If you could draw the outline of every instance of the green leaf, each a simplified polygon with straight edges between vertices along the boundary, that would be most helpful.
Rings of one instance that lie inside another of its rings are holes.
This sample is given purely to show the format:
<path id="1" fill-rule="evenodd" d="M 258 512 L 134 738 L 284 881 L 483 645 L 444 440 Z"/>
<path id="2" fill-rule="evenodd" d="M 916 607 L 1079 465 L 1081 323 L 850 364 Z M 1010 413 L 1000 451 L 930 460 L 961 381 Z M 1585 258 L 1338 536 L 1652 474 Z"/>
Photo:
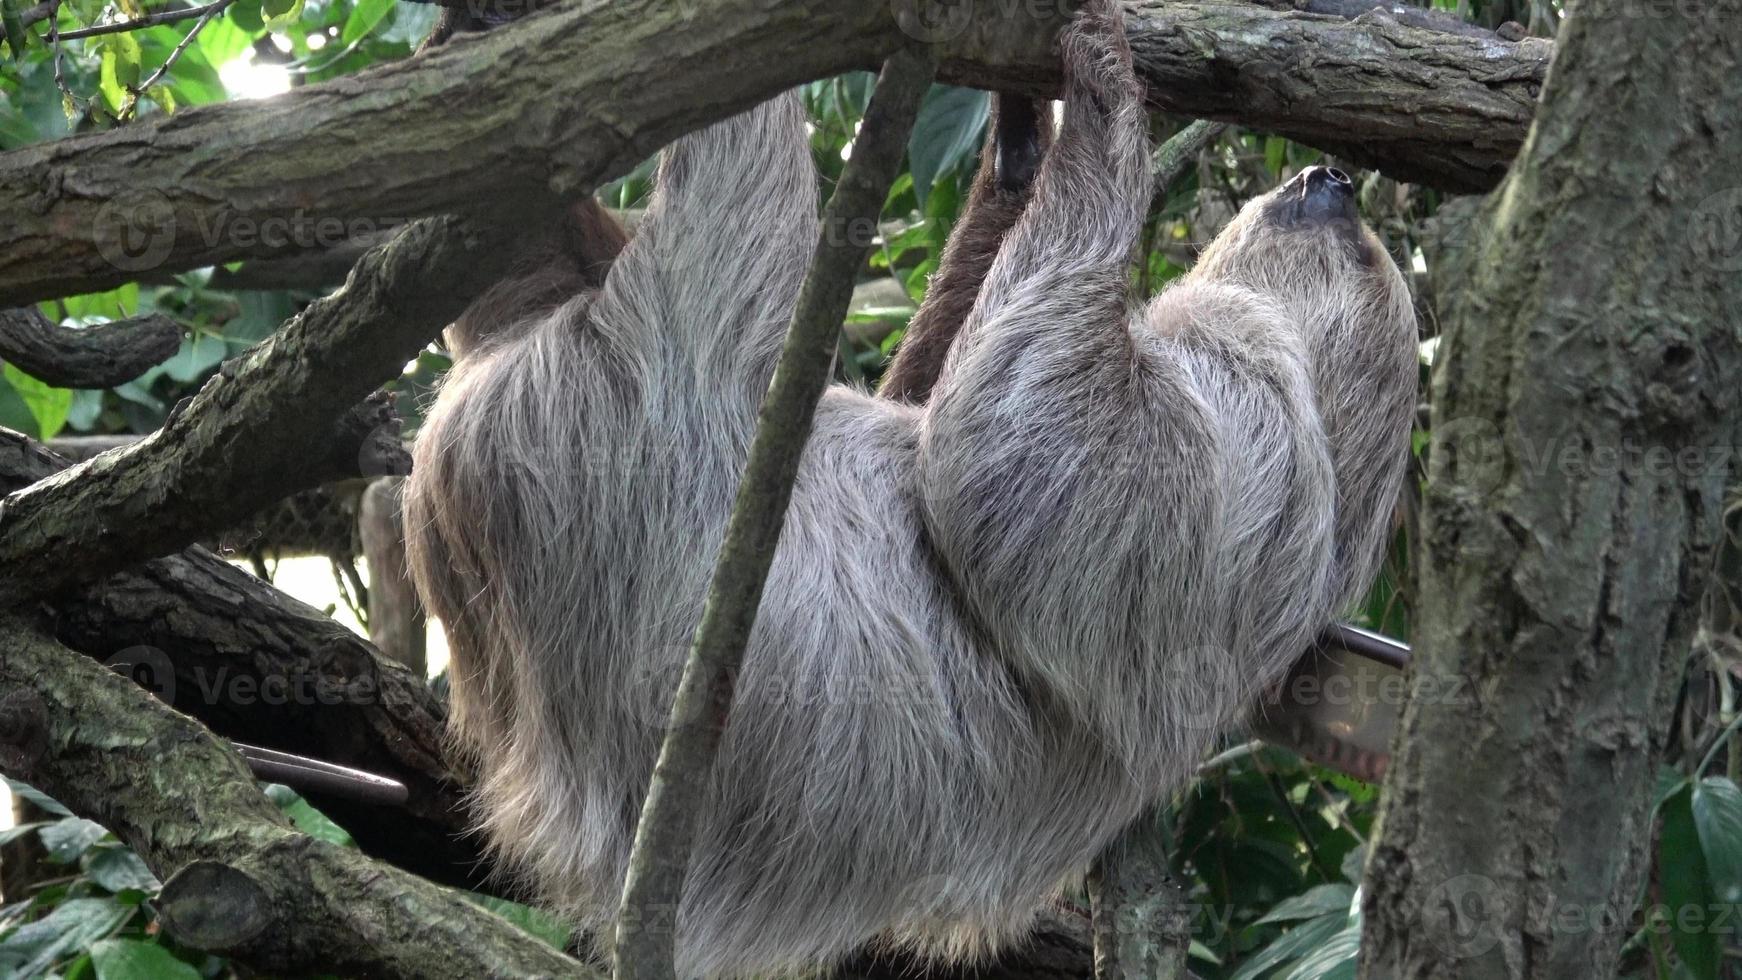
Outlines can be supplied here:
<path id="1" fill-rule="evenodd" d="M 193 337 L 184 337 L 181 346 L 176 355 L 156 366 L 138 380 L 143 384 L 149 385 L 158 375 L 166 375 L 176 381 L 186 383 L 199 379 L 224 359 L 229 350 L 223 339 L 211 334 L 200 334 Z"/>
<path id="2" fill-rule="evenodd" d="M 36 431 L 40 439 L 46 440 L 54 437 L 64 427 L 72 404 L 73 394 L 71 390 L 54 387 L 27 374 L 10 364 L 5 364 L 4 377 L 11 387 L 24 402 L 36 424 Z"/>
<path id="3" fill-rule="evenodd" d="M 116 893 L 132 890 L 155 893 L 160 887 L 160 883 L 141 859 L 132 850 L 120 845 L 99 845 L 93 848 L 85 870 L 86 877 L 105 890 Z"/>
<path id="4" fill-rule="evenodd" d="M 346 20 L 340 36 L 340 44 L 350 45 L 371 33 L 384 16 L 394 8 L 396 0 L 358 0 Z"/>
<path id="5" fill-rule="evenodd" d="M 1691 808 L 1707 867 L 1709 884 L 1715 900 L 1728 907 L 1742 903 L 1742 789 L 1725 777 L 1711 777 L 1701 781 L 1693 790 Z"/>
<path id="6" fill-rule="evenodd" d="M 137 85 L 141 77 L 142 50 L 138 39 L 128 32 L 102 36 L 98 41 L 101 52 L 99 89 L 109 110 L 119 111 L 129 100 L 129 89 Z"/>
<path id="7" fill-rule="evenodd" d="M 1266 167 L 1272 177 L 1279 177 L 1286 162 L 1287 154 L 1287 141 L 1281 137 L 1266 137 L 1265 144 L 1265 159 Z"/>
<path id="8" fill-rule="evenodd" d="M 25 29 L 18 11 L 19 0 L 0 0 L 0 25 L 5 29 L 7 45 L 10 49 L 15 60 L 23 58 L 25 51 Z"/>
<path id="9" fill-rule="evenodd" d="M 111 938 L 97 942 L 90 951 L 98 980 L 200 980 L 201 975 L 198 970 L 174 957 L 166 948 L 155 943 L 135 939 Z"/>
<path id="10" fill-rule="evenodd" d="M 7 777 L 0 777 L 5 783 L 9 791 L 13 796 L 24 799 L 41 809 L 56 816 L 65 817 L 73 816 L 71 811 L 54 799 L 26 784 Z"/>
<path id="11" fill-rule="evenodd" d="M 1354 917 L 1343 929 L 1297 961 L 1293 968 L 1283 976 L 1283 980 L 1354 980 L 1356 973 L 1356 962 L 1359 950 L 1361 926 L 1359 919 Z"/>
<path id="12" fill-rule="evenodd" d="M 345 830 L 309 804 L 289 787 L 273 784 L 266 787 L 265 792 L 291 820 L 297 829 L 310 836 L 340 846 L 353 846 L 353 840 Z"/>
<path id="13" fill-rule="evenodd" d="M 1348 884 L 1336 883 L 1317 886 L 1300 895 L 1286 899 L 1274 907 L 1254 924 L 1260 924 L 1312 918 L 1327 914 L 1347 914 L 1354 894 L 1354 888 Z"/>
<path id="14" fill-rule="evenodd" d="M 1662 827 L 1659 839 L 1659 879 L 1666 906 L 1667 925 L 1678 956 L 1695 977 L 1714 977 L 1722 953 L 1720 933 L 1707 927 L 1706 914 L 1714 905 L 1708 869 L 1692 805 L 1694 792 L 1692 787 L 1684 787 L 1665 802 L 1661 810 Z"/>
<path id="15" fill-rule="evenodd" d="M 296 23 L 301 17 L 304 6 L 304 0 L 262 0 L 260 7 L 265 27 L 271 30 L 282 30 Z"/>
<path id="16" fill-rule="evenodd" d="M 1347 914 L 1339 913 L 1304 922 L 1290 930 L 1245 961 L 1228 980 L 1253 980 L 1276 966 L 1294 961 L 1332 938 L 1344 930 L 1348 922 Z"/>
<path id="17" fill-rule="evenodd" d="M 28 435 L 36 433 L 37 423 L 28 406 L 22 398 L 5 378 L 4 372 L 0 372 L 0 426 Z"/>
<path id="18" fill-rule="evenodd" d="M 989 112 L 989 95 L 983 91 L 936 84 L 927 94 L 914 124 L 909 140 L 909 158 L 915 192 L 922 208 L 934 183 L 939 177 L 952 171 L 979 146 Z"/>
<path id="19" fill-rule="evenodd" d="M 227 9 L 228 19 L 245 34 L 251 36 L 263 31 L 265 27 L 261 0 L 238 0 Z M 212 63 L 221 65 L 227 63 L 227 59 L 215 59 Z"/>
<path id="20" fill-rule="evenodd" d="M 45 827 L 40 832 L 40 838 L 51 860 L 59 863 L 68 864 L 77 860 L 107 834 L 105 828 L 95 822 L 77 817 L 67 817 Z"/>
<path id="21" fill-rule="evenodd" d="M 63 901 L 42 919 L 19 926 L 0 939 L 0 977 L 31 977 L 44 973 L 66 954 L 86 947 L 115 931 L 134 913 L 134 909 L 107 898 L 79 898 Z"/>
<path id="22" fill-rule="evenodd" d="M 39 309 L 51 320 L 62 321 L 63 317 L 80 325 L 86 325 L 91 322 L 127 317 L 139 311 L 139 286 L 135 283 L 130 283 L 111 290 L 68 297 L 53 303 L 39 304 Z"/>

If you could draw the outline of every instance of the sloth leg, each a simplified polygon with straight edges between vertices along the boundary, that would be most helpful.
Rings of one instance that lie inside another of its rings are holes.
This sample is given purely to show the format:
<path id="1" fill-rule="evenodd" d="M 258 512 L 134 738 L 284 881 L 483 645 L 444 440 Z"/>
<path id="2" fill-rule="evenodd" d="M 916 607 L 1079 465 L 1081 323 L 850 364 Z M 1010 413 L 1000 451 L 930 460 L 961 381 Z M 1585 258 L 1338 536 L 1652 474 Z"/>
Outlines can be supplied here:
<path id="1" fill-rule="evenodd" d="M 924 300 L 906 330 L 880 388 L 880 395 L 899 401 L 921 404 L 928 398 L 959 329 L 971 311 L 988 270 L 1006 236 L 1030 201 L 1035 174 L 1052 140 L 1051 103 L 999 92 L 994 99 L 990 130 L 969 199 L 945 249 Z"/>
<path id="2" fill-rule="evenodd" d="M 1289 325 L 1270 316 L 1276 309 L 1236 290 L 1174 299 L 1179 309 L 1165 330 L 1135 330 L 1128 298 L 1129 259 L 1150 200 L 1145 114 L 1116 2 L 1092 0 L 1063 40 L 1067 81 L 1064 125 L 1038 176 L 1034 200 L 1007 238 L 928 405 L 920 427 L 920 508 L 942 562 L 1006 662 L 1065 717 L 1096 732 L 1142 785 L 1160 787 L 1183 777 L 1217 728 L 1238 710 L 1248 679 L 1268 668 L 1245 659 L 1279 645 L 1291 657 L 1308 641 L 1318 609 L 1289 606 L 1287 622 L 1248 628 L 1231 614 L 1244 600 L 1230 589 L 1237 569 L 1263 594 L 1318 595 L 1328 543 L 1328 467 L 1312 413 L 1305 363 Z"/>
<path id="3" fill-rule="evenodd" d="M 603 342 L 650 368 L 682 366 L 680 374 L 667 379 L 689 385 L 725 386 L 725 391 L 709 391 L 727 412 L 754 411 L 765 391 L 816 239 L 817 189 L 802 103 L 793 91 L 675 142 L 661 157 L 654 195 L 634 238 L 615 260 L 592 312 Z"/>

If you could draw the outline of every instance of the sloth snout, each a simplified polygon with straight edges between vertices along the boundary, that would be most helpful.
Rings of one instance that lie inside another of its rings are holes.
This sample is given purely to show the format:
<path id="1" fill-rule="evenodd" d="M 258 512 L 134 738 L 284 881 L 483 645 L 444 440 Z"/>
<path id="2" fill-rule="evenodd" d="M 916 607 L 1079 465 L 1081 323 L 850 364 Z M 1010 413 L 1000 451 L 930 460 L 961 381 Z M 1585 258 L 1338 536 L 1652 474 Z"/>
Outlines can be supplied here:
<path id="1" fill-rule="evenodd" d="M 1335 168 L 1314 166 L 1303 171 L 1298 179 L 1302 182 L 1302 217 L 1309 220 L 1353 222 L 1358 220 L 1353 183 L 1347 174 Z"/>

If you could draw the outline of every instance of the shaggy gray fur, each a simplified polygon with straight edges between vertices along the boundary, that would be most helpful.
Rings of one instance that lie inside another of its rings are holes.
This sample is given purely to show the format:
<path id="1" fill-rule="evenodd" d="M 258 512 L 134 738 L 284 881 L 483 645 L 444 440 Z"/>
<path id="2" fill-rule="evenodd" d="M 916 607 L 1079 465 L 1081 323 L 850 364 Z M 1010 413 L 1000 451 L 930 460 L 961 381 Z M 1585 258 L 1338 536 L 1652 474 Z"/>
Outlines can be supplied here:
<path id="1" fill-rule="evenodd" d="M 1186 277 L 1140 312 L 1127 303 L 1128 258 L 1150 200 L 1145 113 L 1114 5 L 1098 0 L 1065 38 L 1066 114 L 1029 206 L 992 266 L 928 406 L 907 406 L 839 386 L 824 396 L 757 622 L 676 922 L 678 963 L 684 977 L 764 975 L 818 965 L 880 938 L 956 958 L 1005 944 L 1144 807 L 1180 785 L 1211 742 L 1373 576 L 1400 480 L 1415 390 L 1414 319 L 1401 277 L 1367 229 L 1274 221 L 1272 202 L 1301 189 L 1293 183 L 1250 205 Z M 455 731 L 483 770 L 478 797 L 488 838 L 551 901 L 588 928 L 609 928 L 671 693 L 695 626 L 763 395 L 814 239 L 816 194 L 801 103 L 792 94 L 681 140 L 664 155 L 655 204 L 600 291 L 479 341 L 450 375 L 420 438 L 405 507 L 418 587 L 450 633 Z"/>

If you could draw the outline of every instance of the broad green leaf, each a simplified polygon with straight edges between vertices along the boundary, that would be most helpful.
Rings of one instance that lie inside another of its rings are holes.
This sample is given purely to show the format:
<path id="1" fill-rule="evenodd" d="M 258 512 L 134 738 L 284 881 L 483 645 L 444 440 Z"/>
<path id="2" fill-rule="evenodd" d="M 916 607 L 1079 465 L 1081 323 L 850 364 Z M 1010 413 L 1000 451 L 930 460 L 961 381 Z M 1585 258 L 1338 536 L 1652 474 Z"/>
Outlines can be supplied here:
<path id="1" fill-rule="evenodd" d="M 1742 905 L 1742 791 L 1726 777 L 1709 777 L 1694 787 L 1691 808 L 1708 871 L 1710 886 L 1716 901 L 1728 906 Z"/>
<path id="2" fill-rule="evenodd" d="M 250 36 L 255 35 L 265 29 L 262 0 L 238 0 L 227 9 L 228 19 L 241 31 Z M 228 59 L 214 59 L 212 63 L 220 65 L 226 64 Z"/>
<path id="3" fill-rule="evenodd" d="M 384 16 L 394 8 L 396 0 L 358 0 L 345 21 L 340 37 L 340 44 L 350 45 L 371 33 Z"/>
<path id="4" fill-rule="evenodd" d="M 1259 924 L 1306 919 L 1332 913 L 1347 914 L 1354 894 L 1354 888 L 1348 884 L 1336 883 L 1317 886 L 1300 895 L 1285 900 L 1274 907 L 1254 924 Z"/>
<path id="5" fill-rule="evenodd" d="M 1266 168 L 1273 177 L 1280 177 L 1287 158 L 1287 141 L 1283 138 L 1271 136 L 1266 138 L 1264 147 Z"/>
<path id="6" fill-rule="evenodd" d="M 93 848 L 85 869 L 86 877 L 107 891 L 118 893 L 131 890 L 156 892 L 161 884 L 141 859 L 131 849 L 118 845 L 99 845 Z"/>
<path id="7" fill-rule="evenodd" d="M 42 919 L 22 925 L 0 938 L 0 977 L 31 977 L 43 974 L 56 962 L 72 951 L 84 948 L 115 931 L 135 910 L 108 898 L 77 898 L 63 901 Z"/>
<path id="8" fill-rule="evenodd" d="M 432 4 L 414 4 L 397 4 L 391 15 L 391 21 L 387 27 L 378 30 L 377 35 L 382 41 L 415 47 L 428 35 L 438 14 L 439 8 Z"/>
<path id="9" fill-rule="evenodd" d="M 6 379 L 5 373 L 0 370 L 0 427 L 35 436 L 38 424 L 28 405 L 21 396 Z"/>
<path id="10" fill-rule="evenodd" d="M 9 792 L 14 796 L 26 800 L 46 812 L 61 817 L 69 817 L 73 815 L 71 811 L 57 801 L 31 786 L 10 778 L 0 777 L 5 783 Z"/>
<path id="11" fill-rule="evenodd" d="M 135 283 L 130 283 L 111 290 L 95 293 L 81 294 L 50 303 L 39 304 L 39 308 L 44 315 L 58 322 L 65 320 L 83 325 L 94 321 L 124 318 L 139 311 L 139 286 Z"/>
<path id="12" fill-rule="evenodd" d="M 1666 907 L 1667 923 L 1676 953 L 1696 977 L 1714 977 L 1722 954 L 1721 935 L 1709 927 L 1706 917 L 1714 902 L 1707 865 L 1692 807 L 1693 787 L 1684 787 L 1664 803 L 1660 813 L 1662 824 L 1659 840 L 1659 881 Z"/>
<path id="13" fill-rule="evenodd" d="M 942 175 L 951 172 L 979 146 L 989 112 L 989 95 L 984 91 L 950 86 L 934 85 L 925 98 L 911 132 L 909 144 L 909 158 L 915 192 L 923 208 L 935 181 Z"/>
<path id="14" fill-rule="evenodd" d="M 14 59 L 23 59 L 25 52 L 25 29 L 19 14 L 19 0 L 0 0 L 0 25 L 5 29 L 7 45 L 13 54 Z"/>
<path id="15" fill-rule="evenodd" d="M 186 383 L 199 379 L 224 359 L 229 350 L 223 339 L 211 334 L 200 334 L 194 337 L 184 337 L 177 354 L 152 369 L 139 379 L 144 384 L 150 384 L 158 375 L 165 375 L 176 381 Z"/>
<path id="16" fill-rule="evenodd" d="M 198 970 L 176 958 L 164 947 L 152 942 L 123 938 L 111 938 L 100 941 L 92 946 L 90 953 L 98 980 L 200 980 L 201 975 Z"/>
<path id="17" fill-rule="evenodd" d="M 1351 920 L 1344 929 L 1298 960 L 1293 968 L 1283 975 L 1283 980 L 1354 980 L 1360 941 L 1361 923 L 1357 917 Z"/>
<path id="18" fill-rule="evenodd" d="M 45 440 L 55 437 L 65 425 L 72 402 L 73 394 L 71 390 L 54 387 L 31 376 L 8 363 L 4 368 L 4 376 L 14 392 L 23 400 L 35 421 L 38 437 Z"/>
<path id="19" fill-rule="evenodd" d="M 345 830 L 309 804 L 290 787 L 274 784 L 266 787 L 266 795 L 276 803 L 298 829 L 309 836 L 340 846 L 353 846 L 353 840 Z"/>
<path id="20" fill-rule="evenodd" d="M 120 33 L 100 37 L 101 57 L 99 89 L 108 107 L 117 112 L 126 105 L 130 96 L 129 89 L 140 82 L 143 53 L 138 39 L 130 33 Z"/>
<path id="21" fill-rule="evenodd" d="M 253 41 L 252 31 L 245 30 L 237 22 L 235 11 L 245 5 L 246 0 L 242 0 L 229 9 L 230 16 L 214 19 L 207 24 L 191 47 L 199 52 L 206 65 L 214 67 L 225 65 L 249 49 Z M 254 16 L 258 18 L 259 10 L 257 2 L 253 8 Z"/>
<path id="22" fill-rule="evenodd" d="M 1308 952 L 1315 949 L 1344 930 L 1348 922 L 1347 913 L 1338 913 L 1306 921 L 1296 926 L 1246 960 L 1228 980 L 1254 980 L 1269 970 L 1282 964 L 1292 962 Z"/>
<path id="23" fill-rule="evenodd" d="M 282 30 L 297 22 L 301 17 L 304 6 L 304 0 L 262 0 L 261 9 L 265 26 L 271 30 Z"/>
<path id="24" fill-rule="evenodd" d="M 40 831 L 40 839 L 50 859 L 58 863 L 68 864 L 77 860 L 88 850 L 107 835 L 107 831 L 99 824 L 79 817 L 67 817 L 45 827 Z"/>

